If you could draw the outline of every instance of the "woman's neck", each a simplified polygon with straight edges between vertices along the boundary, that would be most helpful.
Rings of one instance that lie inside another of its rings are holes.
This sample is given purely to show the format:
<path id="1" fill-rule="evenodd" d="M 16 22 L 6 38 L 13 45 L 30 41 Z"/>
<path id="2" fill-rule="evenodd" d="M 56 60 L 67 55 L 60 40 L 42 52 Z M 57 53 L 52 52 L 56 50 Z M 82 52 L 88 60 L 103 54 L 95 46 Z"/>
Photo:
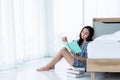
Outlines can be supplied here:
<path id="1" fill-rule="evenodd" d="M 83 43 L 87 42 L 85 41 L 87 40 L 83 40 Z"/>

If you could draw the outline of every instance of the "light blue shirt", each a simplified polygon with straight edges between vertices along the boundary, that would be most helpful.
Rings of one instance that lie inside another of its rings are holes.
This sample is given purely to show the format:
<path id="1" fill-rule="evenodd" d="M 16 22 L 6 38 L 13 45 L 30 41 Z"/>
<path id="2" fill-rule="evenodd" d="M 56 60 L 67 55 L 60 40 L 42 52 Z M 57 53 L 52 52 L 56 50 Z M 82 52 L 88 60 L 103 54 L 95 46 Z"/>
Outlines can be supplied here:
<path id="1" fill-rule="evenodd" d="M 88 43 L 91 41 L 88 41 L 86 42 L 81 45 L 80 46 L 80 47 L 82 50 L 83 51 L 77 54 L 78 56 L 87 58 L 88 57 L 87 53 L 87 49 Z M 73 66 L 76 67 L 86 67 L 86 62 L 82 62 L 79 60 L 75 58 L 74 57 Z"/>

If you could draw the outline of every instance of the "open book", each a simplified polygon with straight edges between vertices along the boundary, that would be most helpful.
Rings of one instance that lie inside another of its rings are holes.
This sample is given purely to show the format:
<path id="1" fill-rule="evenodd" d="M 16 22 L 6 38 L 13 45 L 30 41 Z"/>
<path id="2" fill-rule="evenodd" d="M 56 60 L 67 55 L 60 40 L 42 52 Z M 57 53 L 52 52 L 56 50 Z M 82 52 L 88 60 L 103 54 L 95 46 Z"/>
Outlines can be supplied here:
<path id="1" fill-rule="evenodd" d="M 77 42 L 78 41 L 74 41 L 66 43 L 65 42 L 65 46 L 69 52 L 73 51 L 76 55 L 77 53 L 82 52 L 82 51 Z"/>

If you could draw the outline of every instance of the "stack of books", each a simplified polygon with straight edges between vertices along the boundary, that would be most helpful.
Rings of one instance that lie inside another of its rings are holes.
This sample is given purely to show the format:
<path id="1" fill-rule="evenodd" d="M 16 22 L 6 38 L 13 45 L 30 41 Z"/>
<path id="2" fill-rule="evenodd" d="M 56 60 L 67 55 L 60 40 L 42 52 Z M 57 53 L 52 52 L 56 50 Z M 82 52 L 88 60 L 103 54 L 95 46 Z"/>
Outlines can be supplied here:
<path id="1" fill-rule="evenodd" d="M 67 76 L 78 78 L 83 77 L 85 72 L 85 68 L 83 67 L 73 67 L 67 70 Z"/>

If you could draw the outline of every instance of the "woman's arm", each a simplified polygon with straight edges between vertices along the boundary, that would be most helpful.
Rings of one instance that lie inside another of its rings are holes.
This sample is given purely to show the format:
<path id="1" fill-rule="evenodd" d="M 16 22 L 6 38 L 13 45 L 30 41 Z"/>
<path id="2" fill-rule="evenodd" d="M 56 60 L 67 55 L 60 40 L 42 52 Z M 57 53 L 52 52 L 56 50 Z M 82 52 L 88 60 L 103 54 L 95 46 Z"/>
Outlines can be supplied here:
<path id="1" fill-rule="evenodd" d="M 76 55 L 76 57 L 74 58 L 76 58 L 82 62 L 86 62 L 86 58 L 85 57 L 81 57 Z"/>
<path id="2" fill-rule="evenodd" d="M 71 55 L 75 58 L 81 61 L 82 62 L 86 62 L 86 58 L 85 57 L 81 57 L 77 55 L 73 52 L 71 52 Z"/>

